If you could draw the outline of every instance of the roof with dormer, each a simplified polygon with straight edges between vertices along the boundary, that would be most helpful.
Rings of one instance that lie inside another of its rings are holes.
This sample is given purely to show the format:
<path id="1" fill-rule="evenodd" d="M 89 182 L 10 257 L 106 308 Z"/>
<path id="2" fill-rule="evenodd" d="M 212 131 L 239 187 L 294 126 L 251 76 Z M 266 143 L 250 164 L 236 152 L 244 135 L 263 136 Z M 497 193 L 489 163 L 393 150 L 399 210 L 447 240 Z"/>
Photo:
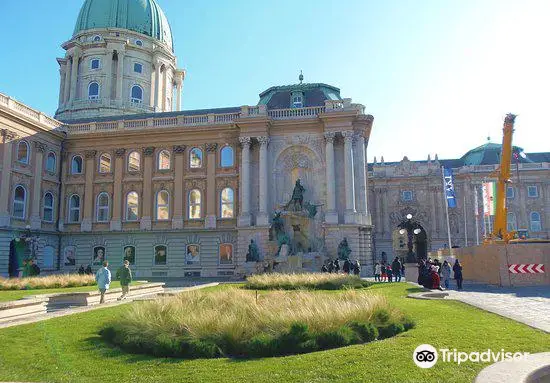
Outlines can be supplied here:
<path id="1" fill-rule="evenodd" d="M 322 83 L 301 83 L 297 84 L 281 86 L 273 86 L 259 94 L 260 99 L 257 105 L 266 105 L 268 109 L 284 109 L 292 107 L 292 96 L 295 94 L 301 94 L 303 97 L 303 107 L 324 106 L 325 100 L 341 100 L 340 89 L 333 86 Z"/>

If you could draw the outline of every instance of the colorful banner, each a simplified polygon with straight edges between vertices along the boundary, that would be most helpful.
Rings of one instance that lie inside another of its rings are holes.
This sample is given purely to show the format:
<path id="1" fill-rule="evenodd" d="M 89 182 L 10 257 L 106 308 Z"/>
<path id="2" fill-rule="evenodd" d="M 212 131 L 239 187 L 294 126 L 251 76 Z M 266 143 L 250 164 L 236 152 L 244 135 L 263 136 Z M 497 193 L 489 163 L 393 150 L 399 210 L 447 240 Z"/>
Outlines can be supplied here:
<path id="1" fill-rule="evenodd" d="M 443 173 L 444 181 L 445 195 L 447 202 L 449 208 L 456 208 L 456 201 L 453 180 L 452 169 L 448 168 L 444 168 Z"/>
<path id="2" fill-rule="evenodd" d="M 496 182 L 486 182 L 488 183 L 483 183 L 482 187 L 483 201 L 483 208 L 484 216 L 490 216 L 495 215 L 496 211 Z"/>

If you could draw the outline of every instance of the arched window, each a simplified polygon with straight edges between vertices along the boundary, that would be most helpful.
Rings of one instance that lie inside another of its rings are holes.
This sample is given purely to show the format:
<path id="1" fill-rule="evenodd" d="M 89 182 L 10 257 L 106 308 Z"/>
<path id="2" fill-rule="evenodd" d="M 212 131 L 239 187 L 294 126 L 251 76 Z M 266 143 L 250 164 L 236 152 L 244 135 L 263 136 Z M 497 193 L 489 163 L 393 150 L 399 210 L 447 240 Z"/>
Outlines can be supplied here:
<path id="1" fill-rule="evenodd" d="M 135 257 L 136 251 L 135 246 L 130 246 L 132 245 L 128 246 L 125 246 L 123 250 L 124 250 L 124 254 L 123 259 L 124 261 L 128 260 L 131 266 L 135 264 Z"/>
<path id="2" fill-rule="evenodd" d="M 140 103 L 140 105 L 143 101 L 143 89 L 138 85 L 134 85 L 131 90 L 131 102 L 136 103 Z"/>
<path id="3" fill-rule="evenodd" d="M 25 219 L 26 215 L 26 190 L 23 186 L 19 185 L 14 189 L 13 205 L 13 209 L 12 214 L 14 218 Z"/>
<path id="4" fill-rule="evenodd" d="M 138 39 L 138 40 L 135 41 L 135 44 L 138 46 L 143 46 L 143 42 L 142 41 Z"/>
<path id="5" fill-rule="evenodd" d="M 167 247 L 164 245 L 156 245 L 154 249 L 154 264 L 157 265 L 166 265 L 167 261 Z"/>
<path id="6" fill-rule="evenodd" d="M 55 153 L 51 152 L 49 152 L 47 156 L 46 163 L 46 169 L 48 172 L 55 173 L 56 171 L 56 157 Z"/>
<path id="7" fill-rule="evenodd" d="M 140 170 L 140 153 L 136 151 L 134 151 L 129 154 L 128 159 L 128 171 L 131 172 L 136 172 Z"/>
<path id="8" fill-rule="evenodd" d="M 82 174 L 82 168 L 83 162 L 82 157 L 77 155 L 72 158 L 71 165 L 71 173 L 74 174 Z"/>
<path id="9" fill-rule="evenodd" d="M 233 189 L 229 188 L 224 188 L 221 193 L 220 197 L 221 203 L 221 218 L 234 218 L 234 194 Z"/>
<path id="10" fill-rule="evenodd" d="M 194 189 L 189 192 L 189 219 L 200 219 L 201 217 L 201 193 L 198 189 Z"/>
<path id="11" fill-rule="evenodd" d="M 91 100 L 95 100 L 99 99 L 99 84 L 96 82 L 91 82 L 88 87 L 88 98 Z"/>
<path id="12" fill-rule="evenodd" d="M 202 159 L 203 157 L 202 150 L 198 148 L 192 148 L 190 152 L 190 167 L 193 168 L 201 168 L 202 166 Z"/>
<path id="13" fill-rule="evenodd" d="M 97 222 L 105 222 L 109 221 L 109 212 L 109 197 L 108 193 L 104 192 L 102 192 L 98 194 L 96 204 L 96 216 Z"/>
<path id="14" fill-rule="evenodd" d="M 159 152 L 158 159 L 158 169 L 161 170 L 169 170 L 170 168 L 170 154 L 167 150 L 163 150 Z"/>
<path id="15" fill-rule="evenodd" d="M 43 257 L 42 262 L 42 267 L 45 269 L 53 269 L 55 266 L 55 251 L 54 247 L 50 246 L 45 246 L 42 253 Z"/>
<path id="16" fill-rule="evenodd" d="M 233 262 L 233 248 L 232 244 L 224 243 L 226 244 L 220 244 L 219 247 L 219 263 L 222 264 L 232 264 Z"/>
<path id="17" fill-rule="evenodd" d="M 101 37 L 98 35 L 97 35 L 93 37 L 93 42 L 97 42 L 101 41 Z"/>
<path id="18" fill-rule="evenodd" d="M 542 229 L 540 213 L 536 212 L 531 212 L 530 217 L 530 224 L 531 232 L 538 232 L 542 231 Z"/>
<path id="19" fill-rule="evenodd" d="M 29 146 L 27 142 L 25 141 L 21 141 L 18 143 L 17 160 L 17 161 L 24 164 L 28 164 L 29 162 Z"/>
<path id="20" fill-rule="evenodd" d="M 48 192 L 47 191 L 44 195 L 43 206 L 43 220 L 47 222 L 53 222 L 53 218 L 54 198 L 52 193 Z"/>
<path id="21" fill-rule="evenodd" d="M 223 147 L 220 153 L 221 161 L 221 167 L 230 167 L 234 166 L 234 152 L 232 147 L 230 146 L 227 146 Z"/>
<path id="22" fill-rule="evenodd" d="M 512 231 L 516 231 L 517 229 L 517 223 L 516 216 L 514 212 L 508 212 L 507 215 L 507 231 L 511 232 Z"/>
<path id="23" fill-rule="evenodd" d="M 126 220 L 129 221 L 137 221 L 139 217 L 139 197 L 137 193 L 138 192 L 132 191 L 127 194 L 126 201 Z"/>
<path id="24" fill-rule="evenodd" d="M 169 195 L 168 191 L 164 190 L 162 190 L 157 193 L 156 200 L 156 219 L 159 220 L 168 220 L 169 218 Z"/>
<path id="25" fill-rule="evenodd" d="M 80 196 L 75 194 L 76 195 L 72 195 L 69 199 L 69 203 L 68 220 L 69 223 L 76 223 L 80 221 Z"/>
<path id="26" fill-rule="evenodd" d="M 102 173 L 110 173 L 111 171 L 111 156 L 106 153 L 102 153 L 99 159 L 99 172 Z"/>

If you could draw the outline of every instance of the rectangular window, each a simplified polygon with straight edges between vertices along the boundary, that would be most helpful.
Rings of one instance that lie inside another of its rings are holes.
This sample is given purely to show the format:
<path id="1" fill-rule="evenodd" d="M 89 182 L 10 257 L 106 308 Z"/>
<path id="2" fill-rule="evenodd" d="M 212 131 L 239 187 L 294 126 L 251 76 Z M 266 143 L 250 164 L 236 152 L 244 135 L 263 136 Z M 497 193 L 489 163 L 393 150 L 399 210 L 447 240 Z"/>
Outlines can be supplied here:
<path id="1" fill-rule="evenodd" d="M 528 197 L 533 198 L 537 198 L 538 196 L 538 189 L 536 185 L 530 185 L 532 186 L 528 186 Z"/>
<path id="2" fill-rule="evenodd" d="M 138 63 L 134 63 L 134 72 L 137 73 L 142 73 L 143 68 L 142 64 Z"/>
<path id="3" fill-rule="evenodd" d="M 402 200 L 405 201 L 412 201 L 413 199 L 413 192 L 411 191 L 403 191 L 402 194 Z"/>
<path id="4" fill-rule="evenodd" d="M 99 69 L 100 65 L 100 60 L 98 59 L 92 59 L 90 65 L 90 67 L 92 70 Z"/>
<path id="5" fill-rule="evenodd" d="M 508 186 L 506 190 L 506 198 L 511 199 L 513 199 L 515 194 L 514 192 L 514 188 L 512 186 Z"/>

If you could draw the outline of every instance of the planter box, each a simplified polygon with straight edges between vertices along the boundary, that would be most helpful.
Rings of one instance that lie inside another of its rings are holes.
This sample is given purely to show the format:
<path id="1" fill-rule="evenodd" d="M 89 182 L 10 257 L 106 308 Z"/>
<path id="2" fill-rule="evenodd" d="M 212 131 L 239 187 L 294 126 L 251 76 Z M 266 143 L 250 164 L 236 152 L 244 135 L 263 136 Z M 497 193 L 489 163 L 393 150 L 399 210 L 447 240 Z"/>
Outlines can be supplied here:
<path id="1" fill-rule="evenodd" d="M 48 298 L 44 297 L 36 297 L 34 298 L 24 299 L 20 300 L 0 303 L 0 324 L 27 317 L 46 313 L 47 309 Z"/>

